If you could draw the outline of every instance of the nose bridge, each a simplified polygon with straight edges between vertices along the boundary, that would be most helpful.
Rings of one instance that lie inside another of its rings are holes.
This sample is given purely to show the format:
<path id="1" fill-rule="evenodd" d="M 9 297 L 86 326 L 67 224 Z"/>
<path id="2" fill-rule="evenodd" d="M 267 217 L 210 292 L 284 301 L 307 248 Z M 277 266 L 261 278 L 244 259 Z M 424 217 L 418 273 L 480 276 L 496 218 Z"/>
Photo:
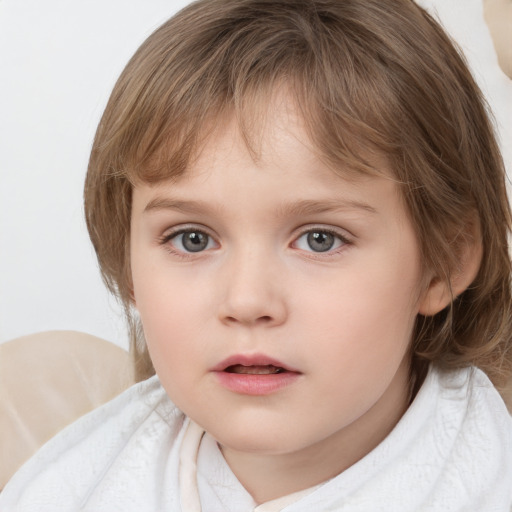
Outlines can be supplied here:
<path id="1" fill-rule="evenodd" d="M 286 306 L 284 292 L 280 278 L 279 257 L 269 249 L 258 243 L 246 244 L 231 251 L 226 260 L 226 267 L 223 273 L 224 286 L 223 284 L 224 295 L 221 307 L 221 318 L 223 322 L 250 325 L 262 324 L 269 325 L 279 325 L 286 319 Z"/>

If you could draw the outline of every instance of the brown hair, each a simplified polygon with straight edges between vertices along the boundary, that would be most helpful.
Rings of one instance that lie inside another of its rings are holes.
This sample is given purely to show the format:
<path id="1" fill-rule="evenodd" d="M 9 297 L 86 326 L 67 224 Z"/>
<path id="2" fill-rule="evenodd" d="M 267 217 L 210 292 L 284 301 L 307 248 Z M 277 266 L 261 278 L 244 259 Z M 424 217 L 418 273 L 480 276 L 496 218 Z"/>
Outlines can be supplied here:
<path id="1" fill-rule="evenodd" d="M 512 371 L 510 268 L 507 240 L 511 217 L 506 196 L 504 168 L 482 96 L 464 61 L 440 26 L 412 0 L 201 0 L 186 7 L 149 37 L 129 62 L 116 84 L 96 133 L 85 186 L 85 204 L 87 224 L 107 287 L 124 303 L 132 330 L 139 379 L 153 372 L 140 330 L 132 317 L 129 242 L 131 193 L 134 182 L 154 182 L 181 175 L 208 133 L 211 120 L 228 111 L 237 116 L 249 146 L 248 126 L 253 122 L 255 98 L 268 95 L 284 81 L 296 97 L 312 141 L 322 156 L 335 170 L 348 166 L 363 172 L 372 172 L 357 148 L 372 148 L 387 157 L 395 174 L 418 237 L 425 268 L 449 283 L 451 273 L 456 271 L 461 245 L 471 232 L 479 231 L 483 248 L 482 264 L 474 282 L 443 311 L 431 317 L 418 317 L 412 349 L 416 369 L 431 360 L 452 368 L 473 364 L 482 368 L 500 386 Z"/>

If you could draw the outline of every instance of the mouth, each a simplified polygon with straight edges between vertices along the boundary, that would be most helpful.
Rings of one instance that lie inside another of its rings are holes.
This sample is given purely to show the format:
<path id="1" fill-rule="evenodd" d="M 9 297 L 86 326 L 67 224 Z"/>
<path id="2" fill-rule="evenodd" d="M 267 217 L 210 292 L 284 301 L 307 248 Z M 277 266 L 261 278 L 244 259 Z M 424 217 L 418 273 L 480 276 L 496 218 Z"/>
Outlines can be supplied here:
<path id="1" fill-rule="evenodd" d="M 278 360 L 262 354 L 238 354 L 229 357 L 218 364 L 211 370 L 215 372 L 224 372 L 233 374 L 248 375 L 274 375 L 289 372 L 300 374 L 301 372 Z"/>
<path id="2" fill-rule="evenodd" d="M 253 375 L 273 375 L 282 373 L 287 371 L 286 369 L 279 366 L 275 366 L 271 364 L 267 365 L 251 365 L 236 364 L 228 366 L 224 371 L 228 373 L 240 374 Z"/>
<path id="3" fill-rule="evenodd" d="M 246 395 L 261 396 L 276 393 L 292 385 L 300 379 L 303 373 L 279 361 L 264 355 L 259 354 L 247 355 L 241 354 L 229 357 L 211 369 L 215 374 L 219 384 L 230 391 L 242 395 Z"/>

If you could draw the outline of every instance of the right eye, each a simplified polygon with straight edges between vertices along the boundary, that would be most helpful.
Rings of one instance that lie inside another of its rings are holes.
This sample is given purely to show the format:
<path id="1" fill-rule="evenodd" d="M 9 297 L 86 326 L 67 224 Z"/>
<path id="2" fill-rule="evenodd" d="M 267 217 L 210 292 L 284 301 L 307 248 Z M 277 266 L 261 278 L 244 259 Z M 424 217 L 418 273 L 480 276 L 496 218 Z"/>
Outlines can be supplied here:
<path id="1" fill-rule="evenodd" d="M 215 247 L 215 243 L 212 237 L 206 233 L 202 231 L 194 229 L 190 229 L 186 230 L 182 230 L 167 237 L 166 238 L 166 242 L 170 244 L 174 249 L 180 252 L 191 253 L 197 253 Z"/>

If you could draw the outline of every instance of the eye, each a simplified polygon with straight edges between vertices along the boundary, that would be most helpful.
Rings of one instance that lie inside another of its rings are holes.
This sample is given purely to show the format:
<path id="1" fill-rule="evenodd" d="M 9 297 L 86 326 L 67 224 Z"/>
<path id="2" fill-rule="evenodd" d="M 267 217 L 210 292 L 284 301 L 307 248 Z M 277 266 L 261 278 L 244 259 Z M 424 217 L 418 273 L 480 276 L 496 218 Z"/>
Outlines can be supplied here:
<path id="1" fill-rule="evenodd" d="M 340 247 L 349 242 L 341 236 L 331 231 L 319 229 L 314 229 L 304 233 L 298 238 L 294 244 L 296 248 L 307 251 L 311 251 L 319 253 L 331 251 Z"/>
<path id="2" fill-rule="evenodd" d="M 189 229 L 191 230 L 182 230 L 167 237 L 166 236 L 166 241 L 170 243 L 173 247 L 175 249 L 181 252 L 192 253 L 200 252 L 215 247 L 215 244 L 211 236 L 199 230 Z"/>

